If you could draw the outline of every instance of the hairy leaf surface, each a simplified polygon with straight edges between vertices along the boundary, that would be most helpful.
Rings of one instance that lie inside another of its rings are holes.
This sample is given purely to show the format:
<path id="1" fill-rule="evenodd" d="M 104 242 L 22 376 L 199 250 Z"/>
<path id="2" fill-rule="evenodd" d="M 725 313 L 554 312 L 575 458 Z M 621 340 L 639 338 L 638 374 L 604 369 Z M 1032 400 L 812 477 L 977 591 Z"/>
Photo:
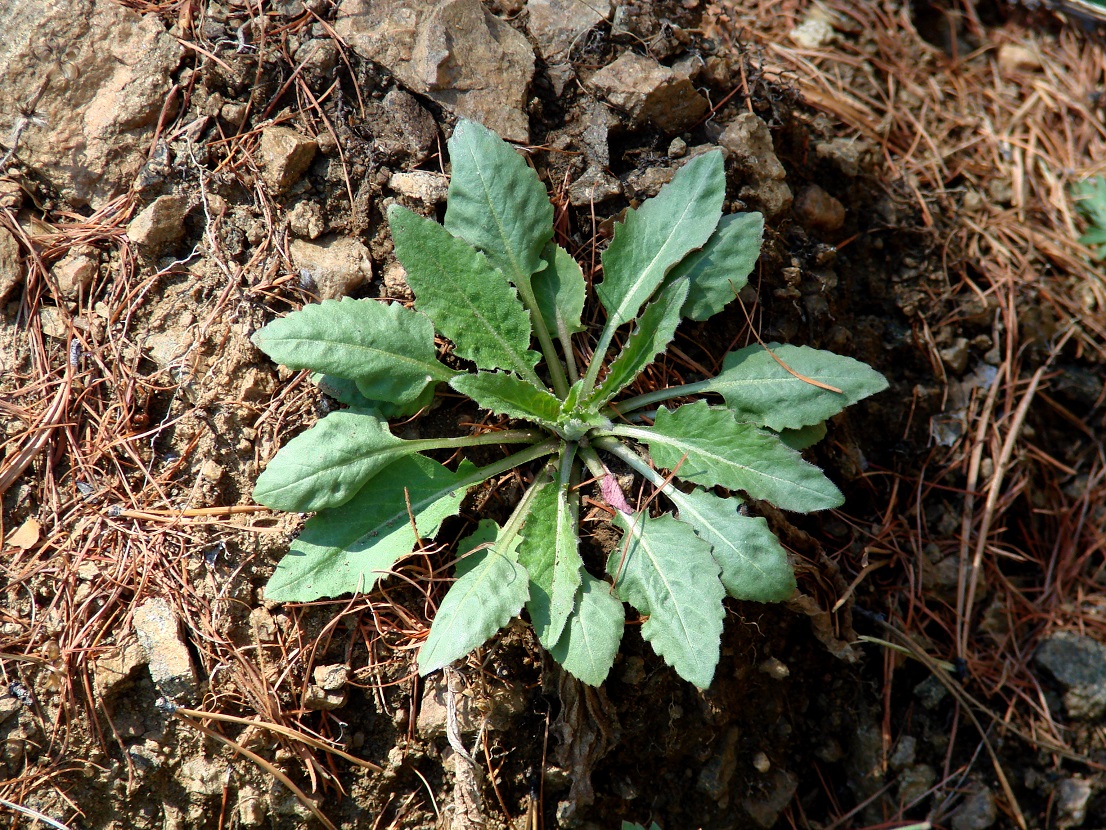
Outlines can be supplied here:
<path id="1" fill-rule="evenodd" d="M 617 513 L 613 522 L 625 532 L 623 542 L 609 556 L 606 569 L 615 578 L 616 593 L 648 618 L 641 628 L 642 637 L 686 680 L 703 689 L 710 685 L 719 657 L 724 614 L 723 601 L 725 590 L 719 578 L 720 568 L 712 557 L 710 544 L 698 537 L 690 526 L 667 515 L 654 519 L 642 514 Z"/>
<path id="2" fill-rule="evenodd" d="M 807 347 L 769 343 L 768 350 L 758 344 L 729 353 L 724 360 L 722 372 L 707 384 L 705 390 L 721 394 L 739 420 L 766 426 L 777 431 L 816 424 L 838 413 L 848 406 L 888 387 L 886 379 L 871 367 L 851 358 Z M 836 392 L 820 388 L 793 375 L 772 357 L 773 353 L 785 364 L 799 374 L 841 390 Z"/>
<path id="3" fill-rule="evenodd" d="M 571 255 L 557 244 L 549 243 L 542 254 L 548 265 L 534 276 L 532 284 L 539 310 L 543 317 L 550 332 L 564 342 L 573 334 L 584 330 L 581 320 L 585 302 L 586 286 L 581 267 Z"/>
<path id="4" fill-rule="evenodd" d="M 386 304 L 375 301 L 345 298 L 310 305 L 270 323 L 253 335 L 252 341 L 274 360 L 294 369 L 306 369 L 353 380 L 365 397 L 378 401 L 402 404 L 415 399 L 430 382 L 450 379 L 454 373 L 436 360 L 433 325 L 430 319 L 399 304 Z"/>
<path id="5" fill-rule="evenodd" d="M 657 196 L 644 202 L 638 209 L 628 211 L 624 222 L 616 226 L 613 240 L 602 256 L 604 278 L 595 290 L 608 314 L 608 327 L 618 326 L 634 317 L 641 306 L 653 294 L 671 268 L 687 254 L 705 244 L 719 222 L 725 191 L 725 181 L 721 151 L 714 151 L 694 158 L 682 167 Z"/>
<path id="6" fill-rule="evenodd" d="M 608 375 L 597 389 L 592 399 L 594 405 L 603 405 L 633 381 L 670 343 L 681 320 L 681 311 L 687 295 L 688 283 L 684 281 L 665 287 L 646 308 L 619 355 L 611 364 Z"/>
<path id="7" fill-rule="evenodd" d="M 677 470 L 677 477 L 702 486 L 721 486 L 746 492 L 752 497 L 769 501 L 783 509 L 807 512 L 835 507 L 843 503 L 843 496 L 833 483 L 816 467 L 803 460 L 800 454 L 784 445 L 778 437 L 749 424 L 738 422 L 729 410 L 719 407 L 709 407 L 704 400 L 671 411 L 663 407 L 658 410 L 654 428 L 644 428 L 616 425 L 609 432 L 634 438 L 648 444 L 654 461 L 660 467 Z"/>
<path id="8" fill-rule="evenodd" d="M 553 208 L 545 188 L 534 171 L 520 154 L 484 126 L 462 118 L 448 142 L 452 170 L 444 225 L 447 230 L 479 250 L 514 284 L 526 281 L 542 266 L 542 251 L 552 235 Z"/>
<path id="9" fill-rule="evenodd" d="M 686 494 L 674 490 L 667 494 L 679 510 L 679 519 L 692 527 L 700 538 L 712 545 L 712 556 L 721 568 L 721 579 L 728 593 L 737 599 L 764 602 L 779 602 L 788 599 L 794 593 L 796 585 L 794 574 L 786 553 L 764 518 L 740 515 L 741 501 L 736 498 L 722 498 L 697 488 Z"/>
<path id="10" fill-rule="evenodd" d="M 427 407 L 433 402 L 436 384 L 429 385 L 415 398 L 407 403 L 397 404 L 370 399 L 361 392 L 355 381 L 337 376 L 313 373 L 311 379 L 323 393 L 346 405 L 375 415 L 385 420 L 412 415 Z"/>
<path id="11" fill-rule="evenodd" d="M 255 500 L 270 508 L 294 512 L 315 511 L 339 506 L 353 497 L 366 482 L 401 456 L 418 451 L 406 442 L 390 434 L 387 423 L 370 412 L 350 409 L 329 414 L 312 427 L 293 439 L 281 449 L 258 478 L 253 494 Z"/>
<path id="12" fill-rule="evenodd" d="M 528 348 L 531 335 L 530 319 L 517 294 L 501 271 L 493 267 L 485 257 L 466 242 L 451 235 L 442 225 L 394 204 L 388 211 L 397 257 L 407 270 L 407 281 L 416 296 L 416 307 L 430 318 L 439 332 L 453 341 L 456 353 L 474 362 L 482 369 L 510 369 L 531 380 L 539 355 Z"/>
<path id="13" fill-rule="evenodd" d="M 746 284 L 759 256 L 764 224 L 762 214 L 753 212 L 734 214 L 723 216 L 714 232 L 702 248 L 689 254 L 669 273 L 668 282 L 686 279 L 691 287 L 683 311 L 684 318 L 700 321 L 706 320 L 723 309 Z"/>
<path id="14" fill-rule="evenodd" d="M 444 519 L 457 513 L 468 488 L 483 480 L 479 471 L 466 461 L 454 472 L 424 456 L 414 455 L 399 460 L 365 486 L 350 500 L 341 506 L 321 512 L 308 521 L 265 588 L 266 600 L 283 602 L 311 601 L 320 597 L 334 597 L 355 591 L 368 591 L 382 574 L 392 568 L 397 559 L 411 552 L 416 540 L 411 516 L 421 536 L 433 537 Z"/>
<path id="15" fill-rule="evenodd" d="M 622 602 L 611 594 L 610 585 L 584 571 L 576 600 L 575 611 L 568 619 L 559 640 L 549 649 L 554 659 L 571 674 L 582 682 L 594 686 L 600 686 L 607 677 L 615 659 L 622 638 L 625 621 L 625 610 Z"/>
<path id="16" fill-rule="evenodd" d="M 516 418 L 531 420 L 550 425 L 556 423 L 561 415 L 561 401 L 544 389 L 539 389 L 512 374 L 497 372 L 480 372 L 473 374 L 457 375 L 450 383 L 453 388 L 476 401 L 479 405 L 494 412 Z"/>
<path id="17" fill-rule="evenodd" d="M 578 513 L 572 507 L 567 488 L 560 487 L 556 482 L 548 482 L 535 496 L 522 532 L 523 540 L 519 547 L 519 561 L 529 573 L 532 582 L 527 607 L 534 629 L 543 645 L 550 648 L 557 643 L 572 612 L 576 595 L 580 585 L 583 562 L 578 551 Z"/>
<path id="18" fill-rule="evenodd" d="M 529 582 L 525 568 L 517 563 L 517 537 L 504 545 L 497 540 L 501 530 L 494 521 L 484 519 L 480 522 L 476 531 L 459 544 L 459 550 L 464 552 L 457 566 L 457 579 L 450 588 L 438 609 L 426 640 L 419 651 L 418 664 L 420 674 L 425 675 L 461 658 L 485 642 L 520 612 L 528 597 Z"/>

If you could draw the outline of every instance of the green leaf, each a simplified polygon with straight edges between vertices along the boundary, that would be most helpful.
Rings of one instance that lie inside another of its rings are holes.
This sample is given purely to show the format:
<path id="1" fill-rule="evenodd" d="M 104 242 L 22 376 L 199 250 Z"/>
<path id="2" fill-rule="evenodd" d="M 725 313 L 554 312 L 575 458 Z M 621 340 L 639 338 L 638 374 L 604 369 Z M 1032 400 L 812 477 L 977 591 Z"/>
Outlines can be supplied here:
<path id="1" fill-rule="evenodd" d="M 421 217 L 396 204 L 388 211 L 397 257 L 407 270 L 407 282 L 416 295 L 416 307 L 430 318 L 439 332 L 453 341 L 455 352 L 484 369 L 509 369 L 538 384 L 533 368 L 540 356 L 529 349 L 531 331 L 529 315 L 503 273 L 491 265 L 485 256 L 432 220 Z"/>
<path id="2" fill-rule="evenodd" d="M 519 561 L 529 573 L 531 582 L 530 597 L 527 607 L 533 626 L 542 644 L 549 648 L 557 643 L 572 612 L 583 569 L 583 562 L 578 551 L 578 511 L 574 509 L 567 488 L 551 482 L 541 488 L 535 496 L 522 531 L 523 540 L 519 548 Z"/>
<path id="3" fill-rule="evenodd" d="M 575 611 L 570 615 L 559 639 L 549 650 L 554 659 L 578 680 L 592 686 L 600 686 L 607 677 L 615 659 L 624 629 L 625 615 L 623 603 L 611 594 L 611 586 L 584 571 L 575 606 Z"/>
<path id="4" fill-rule="evenodd" d="M 474 533 L 459 544 L 459 549 L 464 552 L 457 568 L 457 579 L 447 593 L 436 613 L 428 636 L 419 651 L 418 660 L 419 673 L 424 676 L 464 656 L 485 642 L 520 612 L 529 595 L 527 571 L 516 561 L 517 536 L 504 547 L 496 541 L 500 529 L 493 520 L 482 520 Z"/>
<path id="5" fill-rule="evenodd" d="M 333 375 L 324 375 L 314 372 L 311 379 L 323 393 L 346 405 L 375 415 L 386 420 L 412 415 L 431 405 L 435 395 L 436 384 L 428 385 L 414 400 L 401 404 L 396 404 L 369 399 L 359 390 L 355 381 Z"/>
<path id="6" fill-rule="evenodd" d="M 255 501 L 273 509 L 295 512 L 315 511 L 338 506 L 350 500 L 370 478 L 402 456 L 419 450 L 389 433 L 388 424 L 373 413 L 352 409 L 332 413 L 282 447 L 258 478 L 253 494 Z"/>
<path id="7" fill-rule="evenodd" d="M 648 444 L 654 461 L 658 466 L 676 471 L 677 477 L 701 486 L 719 486 L 744 491 L 754 498 L 767 500 L 786 510 L 808 512 L 840 506 L 844 498 L 833 483 L 816 467 L 804 461 L 799 453 L 785 446 L 777 436 L 745 423 L 739 423 L 728 409 L 707 406 L 705 400 L 679 407 L 673 412 L 663 407 L 658 410 L 654 428 L 645 428 L 617 425 L 611 428 L 610 434 L 632 437 Z"/>
<path id="8" fill-rule="evenodd" d="M 687 295 L 688 282 L 682 281 L 664 288 L 646 308 L 619 355 L 612 363 L 607 376 L 591 398 L 592 405 L 602 405 L 631 383 L 670 343 L 681 320 L 681 311 Z"/>
<path id="9" fill-rule="evenodd" d="M 682 167 L 657 196 L 644 202 L 638 210 L 629 210 L 623 223 L 616 226 L 614 238 L 602 256 L 604 278 L 595 290 L 608 313 L 608 327 L 616 327 L 636 316 L 638 310 L 662 282 L 669 270 L 687 254 L 705 244 L 719 223 L 725 191 L 725 179 L 721 151 L 713 151 L 694 158 Z"/>
<path id="10" fill-rule="evenodd" d="M 545 188 L 534 171 L 522 156 L 493 132 L 472 121 L 460 120 L 448 142 L 451 165 L 451 178 L 444 224 L 447 230 L 479 250 L 514 284 L 528 280 L 542 265 L 542 251 L 552 235 L 553 208 Z"/>
<path id="11" fill-rule="evenodd" d="M 736 498 L 722 498 L 697 488 L 686 494 L 674 489 L 666 492 L 679 512 L 679 519 L 692 527 L 700 538 L 712 545 L 712 556 L 721 568 L 721 579 L 728 593 L 737 599 L 764 602 L 780 602 L 792 597 L 796 587 L 795 577 L 786 553 L 764 518 L 740 515 L 741 501 Z"/>
<path id="12" fill-rule="evenodd" d="M 557 244 L 549 243 L 542 254 L 547 264 L 543 270 L 534 275 L 532 284 L 538 307 L 549 330 L 563 343 L 573 334 L 584 330 L 581 320 L 585 302 L 586 284 L 580 266 L 570 254 Z"/>
<path id="13" fill-rule="evenodd" d="M 785 429 L 779 433 L 780 437 L 784 444 L 797 451 L 801 451 L 813 446 L 825 438 L 828 430 L 825 421 L 795 429 Z"/>
<path id="14" fill-rule="evenodd" d="M 367 592 L 383 574 L 390 570 L 399 558 L 410 553 L 416 541 L 412 517 L 421 537 L 434 537 L 444 519 L 457 513 L 468 488 L 482 481 L 481 472 L 465 461 L 455 473 L 422 455 L 404 457 L 391 465 L 385 474 L 375 478 L 342 506 L 321 512 L 308 521 L 265 588 L 265 600 L 281 602 L 311 601 L 323 597 L 334 597 L 356 591 Z"/>
<path id="15" fill-rule="evenodd" d="M 450 383 L 453 388 L 477 402 L 481 407 L 510 417 L 535 421 L 548 425 L 556 424 L 561 414 L 561 401 L 547 391 L 539 389 L 512 374 L 479 372 L 474 374 L 457 375 Z"/>
<path id="16" fill-rule="evenodd" d="M 706 320 L 723 309 L 746 284 L 759 256 L 763 233 L 764 221 L 761 213 L 735 213 L 722 217 L 717 228 L 702 248 L 689 254 L 669 274 L 668 283 L 686 279 L 691 285 L 683 312 L 684 317 L 699 321 Z"/>
<path id="17" fill-rule="evenodd" d="M 648 617 L 642 627 L 642 635 L 681 677 L 702 689 L 709 688 L 719 657 L 724 614 L 723 601 L 725 590 L 719 578 L 720 568 L 711 556 L 711 545 L 698 537 L 690 526 L 667 515 L 654 519 L 642 514 L 617 513 L 613 522 L 625 532 L 624 542 L 609 554 L 607 570 L 614 578 L 617 595 Z"/>
<path id="18" fill-rule="evenodd" d="M 766 426 L 778 432 L 819 423 L 838 413 L 848 406 L 888 387 L 886 379 L 871 367 L 851 358 L 807 347 L 769 343 L 768 350 L 758 344 L 729 353 L 724 360 L 722 373 L 704 384 L 704 390 L 722 395 L 738 420 Z M 799 374 L 841 390 L 836 392 L 820 388 L 791 374 L 772 357 L 773 353 L 785 364 Z"/>
<path id="19" fill-rule="evenodd" d="M 399 304 L 384 304 L 376 301 L 345 298 L 340 301 L 328 300 L 307 306 L 269 324 L 253 335 L 252 341 L 275 361 L 294 369 L 306 369 L 354 380 L 363 395 L 373 400 L 400 403 L 413 401 L 431 381 L 448 380 L 454 373 L 436 360 L 433 326 L 430 319 Z"/>

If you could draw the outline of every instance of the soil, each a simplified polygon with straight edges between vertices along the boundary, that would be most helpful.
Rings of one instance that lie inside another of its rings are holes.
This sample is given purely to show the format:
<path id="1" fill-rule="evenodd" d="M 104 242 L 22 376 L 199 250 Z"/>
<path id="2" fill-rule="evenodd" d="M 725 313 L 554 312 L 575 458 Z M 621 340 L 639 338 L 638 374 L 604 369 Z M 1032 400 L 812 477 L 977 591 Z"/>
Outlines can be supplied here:
<path id="1" fill-rule="evenodd" d="M 1088 100 L 1106 65 L 1093 33 L 1053 15 L 993 4 L 885 2 L 848 13 L 829 3 L 832 38 L 813 46 L 788 37 L 818 7 L 799 2 L 724 5 L 638 0 L 572 43 L 572 81 L 540 54 L 527 102 L 530 158 L 554 193 L 559 226 L 584 262 L 596 262 L 614 216 L 658 189 L 687 149 L 721 143 L 727 127 L 749 112 L 766 125 L 785 178 L 764 178 L 765 161 L 730 153 L 727 209 L 770 212 L 762 257 L 737 310 L 685 327 L 654 381 L 680 382 L 754 337 L 826 348 L 865 361 L 886 375 L 892 388 L 833 420 L 827 439 L 808 453 L 846 493 L 842 510 L 800 517 L 759 506 L 795 559 L 800 595 L 778 607 L 729 601 L 720 666 L 707 692 L 679 680 L 630 625 L 609 682 L 593 690 L 563 675 L 519 622 L 445 677 L 416 678 L 412 660 L 449 576 L 449 547 L 481 517 L 503 518 L 520 488 L 509 478 L 473 494 L 457 518 L 371 595 L 303 605 L 266 604 L 260 591 L 304 519 L 253 506 L 252 483 L 278 447 L 336 405 L 300 374 L 274 366 L 248 339 L 263 324 L 333 289 L 297 258 L 296 246 L 334 236 L 358 241 L 338 294 L 408 299 L 383 215 L 394 200 L 434 216 L 456 113 L 439 97 L 411 89 L 333 35 L 338 10 L 325 3 L 129 3 L 125 5 L 192 45 L 171 74 L 176 103 L 165 111 L 142 180 L 106 210 L 75 202 L 17 150 L 4 171 L 20 198 L 0 204 L 26 273 L 0 314 L 3 470 L 11 471 L 38 434 L 47 436 L 4 494 L 0 649 L 7 695 L 0 697 L 0 787 L 10 826 L 31 826 L 34 810 L 69 828 L 317 827 L 305 797 L 338 828 L 620 828 L 624 820 L 663 828 L 949 826 L 958 828 L 1098 826 L 1106 822 L 1102 728 L 1064 709 L 1062 687 L 1030 659 L 1038 640 L 1058 627 L 1102 639 L 1103 359 L 1102 279 L 1076 245 L 1073 212 L 1039 193 L 1066 195 L 1055 179 L 1092 170 L 1093 145 L 1077 140 L 1068 168 L 1026 165 L 1035 183 L 1019 203 L 1006 167 L 965 153 L 988 129 L 985 115 L 929 135 L 928 94 L 958 113 L 963 99 L 917 81 L 962 61 L 982 84 L 1000 44 L 1021 43 L 1056 62 L 1081 56 Z M 601 102 L 586 79 L 628 52 L 675 66 L 687 60 L 710 111 L 676 133 Z M 318 140 L 318 151 L 289 184 L 276 182 L 261 132 L 275 121 Z M 138 244 L 126 223 L 161 196 L 183 196 L 168 243 Z M 404 438 L 464 429 L 474 413 L 441 399 L 427 417 L 393 428 Z M 162 597 L 173 615 L 159 635 L 185 668 L 154 665 L 136 632 Z M 1005 102 L 1035 90 L 1061 124 L 1071 113 L 1049 96 L 1051 75 L 1003 80 Z M 584 524 L 594 560 L 617 541 L 595 494 Z M 76 250 L 97 260 L 94 278 L 66 294 L 58 265 Z M 452 747 L 442 685 L 462 691 L 458 731 L 474 767 Z M 321 671 L 350 667 L 333 709 L 314 703 Z M 620 193 L 592 204 L 571 186 L 599 171 Z M 537 44 L 524 9 L 506 0 L 486 8 Z M 910 79 L 883 126 L 876 123 L 888 79 Z M 335 60 L 319 68 L 300 49 L 308 41 L 327 41 Z M 160 704 L 166 682 L 182 683 L 178 712 Z M 796 198 L 778 205 L 781 180 Z M 339 747 L 370 768 L 321 747 Z"/>

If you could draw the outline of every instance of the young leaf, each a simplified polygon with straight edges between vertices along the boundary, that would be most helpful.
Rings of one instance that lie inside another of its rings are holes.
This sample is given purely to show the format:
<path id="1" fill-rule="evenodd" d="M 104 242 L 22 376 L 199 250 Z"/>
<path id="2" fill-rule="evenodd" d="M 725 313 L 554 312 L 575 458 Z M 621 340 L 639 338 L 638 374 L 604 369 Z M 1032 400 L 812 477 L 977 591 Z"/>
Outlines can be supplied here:
<path id="1" fill-rule="evenodd" d="M 270 508 L 294 512 L 315 511 L 339 506 L 351 499 L 371 477 L 400 457 L 419 450 L 390 433 L 387 423 L 369 412 L 352 409 L 330 413 L 314 426 L 293 439 L 281 449 L 258 478 L 252 495 L 256 501 Z"/>
<path id="2" fill-rule="evenodd" d="M 550 242 L 545 248 L 543 256 L 547 264 L 543 270 L 534 275 L 532 284 L 538 307 L 550 332 L 557 336 L 562 343 L 569 342 L 570 335 L 584 330 L 581 320 L 585 301 L 586 285 L 579 263 L 559 245 Z"/>
<path id="3" fill-rule="evenodd" d="M 266 600 L 282 602 L 310 601 L 322 597 L 334 597 L 355 591 L 368 592 L 381 575 L 412 550 L 416 540 L 411 516 L 421 536 L 433 537 L 444 519 L 456 514 L 468 488 L 481 481 L 481 472 L 465 461 L 455 473 L 422 455 L 404 457 L 391 465 L 386 474 L 375 478 L 342 506 L 321 512 L 308 521 L 264 589 Z"/>
<path id="4" fill-rule="evenodd" d="M 686 494 L 674 489 L 666 493 L 679 510 L 679 519 L 692 527 L 700 538 L 712 545 L 712 556 L 721 568 L 721 579 L 728 593 L 737 599 L 764 602 L 781 602 L 792 596 L 796 587 L 795 577 L 786 553 L 764 518 L 740 515 L 740 499 L 722 498 L 697 488 Z"/>
<path id="5" fill-rule="evenodd" d="M 576 602 L 575 612 L 569 616 L 559 640 L 549 650 L 554 659 L 577 679 L 589 685 L 598 686 L 604 682 L 614 662 L 623 633 L 625 614 L 622 602 L 611 594 L 609 585 L 584 571 Z"/>
<path id="6" fill-rule="evenodd" d="M 717 228 L 702 248 L 689 254 L 669 274 L 667 281 L 672 282 L 685 279 L 691 284 L 683 313 L 684 317 L 699 321 L 706 320 L 723 309 L 746 284 L 759 256 L 764 225 L 763 216 L 758 212 L 726 215 L 722 217 Z"/>
<path id="7" fill-rule="evenodd" d="M 801 451 L 813 446 L 826 437 L 828 431 L 825 421 L 795 429 L 785 429 L 779 433 L 781 441 L 794 450 Z"/>
<path id="8" fill-rule="evenodd" d="M 460 120 L 448 144 L 452 169 L 444 225 L 447 230 L 479 250 L 515 285 L 528 280 L 542 265 L 541 252 L 552 235 L 553 208 L 545 188 L 534 171 L 520 154 L 486 127 L 468 120 Z"/>
<path id="9" fill-rule="evenodd" d="M 345 298 L 341 301 L 325 300 L 273 321 L 253 335 L 252 341 L 275 361 L 294 369 L 307 369 L 353 380 L 366 398 L 399 404 L 413 401 L 431 381 L 448 380 L 454 373 L 435 359 L 434 329 L 430 319 L 399 304 L 384 304 L 376 301 Z"/>
<path id="10" fill-rule="evenodd" d="M 703 390 L 720 394 L 739 420 L 766 426 L 778 432 L 815 424 L 835 415 L 848 406 L 889 387 L 886 378 L 869 366 L 851 358 L 807 347 L 770 343 L 767 350 L 757 344 L 730 353 L 725 357 L 722 372 L 705 384 Z M 773 358 L 772 353 L 798 374 L 842 390 L 837 392 L 818 387 L 791 374 Z"/>
<path id="11" fill-rule="evenodd" d="M 477 402 L 482 407 L 510 417 L 531 420 L 549 425 L 557 423 L 561 413 L 561 401 L 544 389 L 538 389 L 514 375 L 507 373 L 478 372 L 474 374 L 460 374 L 449 383 L 453 388 Z"/>
<path id="12" fill-rule="evenodd" d="M 687 296 L 688 282 L 682 281 L 664 288 L 646 308 L 619 355 L 612 363 L 608 375 L 597 389 L 592 399 L 592 405 L 602 405 L 612 398 L 635 379 L 671 341 L 681 319 L 681 311 Z"/>
<path id="13" fill-rule="evenodd" d="M 680 676 L 703 690 L 710 685 L 719 657 L 724 614 L 723 601 L 725 590 L 719 578 L 720 568 L 711 556 L 710 544 L 699 538 L 690 526 L 667 515 L 654 519 L 642 514 L 627 515 L 617 512 L 613 522 L 626 532 L 623 541 L 609 556 L 606 569 L 616 579 L 615 586 L 618 596 L 649 617 L 642 626 L 642 635 Z"/>
<path id="14" fill-rule="evenodd" d="M 687 254 L 705 243 L 718 224 L 725 192 L 725 180 L 721 151 L 714 151 L 697 157 L 685 164 L 657 196 L 644 202 L 639 209 L 628 211 L 624 222 L 616 227 L 614 238 L 602 256 L 604 278 L 595 290 L 608 313 L 608 328 L 614 328 L 631 319 L 661 283 L 670 269 Z"/>
<path id="15" fill-rule="evenodd" d="M 370 399 L 363 394 L 353 380 L 333 375 L 324 375 L 314 372 L 311 379 L 323 393 L 346 405 L 375 415 L 385 420 L 412 415 L 431 405 L 435 394 L 435 384 L 428 385 L 415 399 L 403 404 L 397 404 Z"/>
<path id="16" fill-rule="evenodd" d="M 551 481 L 540 489 L 531 504 L 530 513 L 522 530 L 523 540 L 519 547 L 519 561 L 529 573 L 531 582 L 530 595 L 527 607 L 534 629 L 543 645 L 550 648 L 557 643 L 572 612 L 577 591 L 581 583 L 582 560 L 578 552 L 578 513 L 573 508 L 567 488 Z"/>
<path id="17" fill-rule="evenodd" d="M 520 613 L 529 593 L 527 572 L 516 560 L 517 535 L 508 545 L 501 545 L 496 538 L 500 529 L 492 520 L 482 520 L 473 534 L 459 543 L 459 550 L 464 551 L 457 567 L 457 581 L 450 587 L 435 616 L 428 636 L 419 651 L 418 660 L 419 673 L 424 676 L 464 656 L 482 644 Z"/>
<path id="18" fill-rule="evenodd" d="M 529 349 L 531 331 L 529 315 L 503 273 L 491 266 L 485 256 L 432 220 L 394 204 L 388 212 L 397 257 L 407 270 L 407 282 L 416 295 L 416 307 L 430 318 L 439 332 L 453 341 L 456 353 L 485 369 L 511 369 L 536 385 L 541 385 L 533 370 L 540 356 Z"/>
<path id="19" fill-rule="evenodd" d="M 816 467 L 803 460 L 799 453 L 785 446 L 778 437 L 748 424 L 737 422 L 729 409 L 709 407 L 704 400 L 679 407 L 675 412 L 660 408 L 653 428 L 614 425 L 609 434 L 626 436 L 648 443 L 654 462 L 661 467 L 678 470 L 677 477 L 702 486 L 721 486 L 746 492 L 752 497 L 769 501 L 783 509 L 799 512 L 808 512 L 840 506 L 844 498 L 833 483 Z"/>

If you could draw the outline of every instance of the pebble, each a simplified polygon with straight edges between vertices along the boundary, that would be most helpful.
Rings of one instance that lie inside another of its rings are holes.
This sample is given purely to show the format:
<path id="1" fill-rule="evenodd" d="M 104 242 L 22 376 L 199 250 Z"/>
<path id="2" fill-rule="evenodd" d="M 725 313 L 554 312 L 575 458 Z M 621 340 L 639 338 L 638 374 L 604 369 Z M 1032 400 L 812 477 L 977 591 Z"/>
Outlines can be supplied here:
<path id="1" fill-rule="evenodd" d="M 260 146 L 260 157 L 264 181 L 277 193 L 288 190 L 303 174 L 313 159 L 318 149 L 317 141 L 285 126 L 273 126 L 262 131 Z"/>
<path id="2" fill-rule="evenodd" d="M 183 237 L 185 232 L 184 219 L 188 211 L 188 203 L 185 196 L 175 194 L 160 196 L 139 213 L 127 226 L 127 237 L 146 253 L 152 255 Z"/>

